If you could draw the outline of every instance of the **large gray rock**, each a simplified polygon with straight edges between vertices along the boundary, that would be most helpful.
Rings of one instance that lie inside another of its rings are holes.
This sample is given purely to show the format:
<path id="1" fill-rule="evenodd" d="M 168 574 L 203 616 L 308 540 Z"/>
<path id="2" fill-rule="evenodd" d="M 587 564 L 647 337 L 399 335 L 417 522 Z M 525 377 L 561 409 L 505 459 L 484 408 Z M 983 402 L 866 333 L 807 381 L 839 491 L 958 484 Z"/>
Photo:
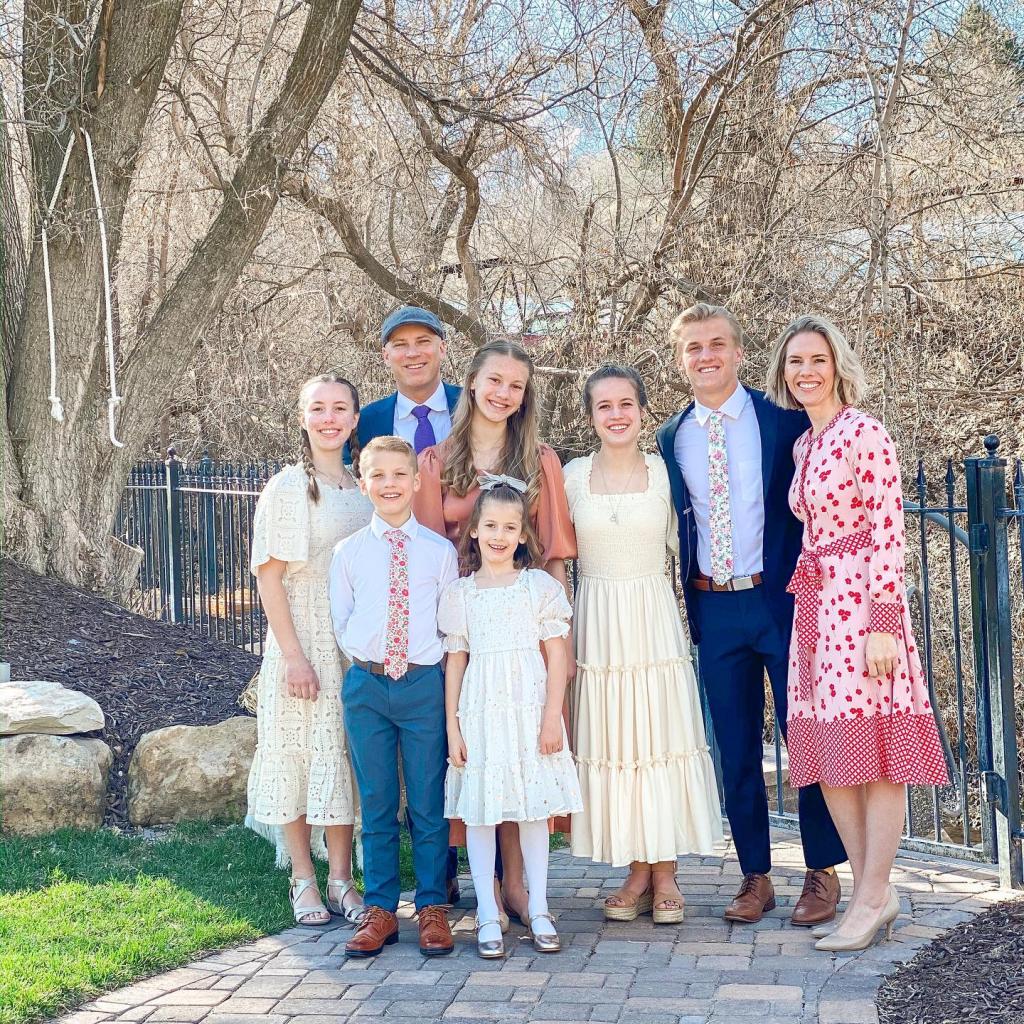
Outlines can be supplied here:
<path id="1" fill-rule="evenodd" d="M 27 835 L 43 834 L 63 827 L 98 828 L 103 822 L 108 774 L 112 761 L 110 748 L 102 740 L 42 735 L 22 735 L 0 738 L 0 815 L 3 831 Z"/>
<path id="2" fill-rule="evenodd" d="M 238 716 L 212 726 L 173 726 L 144 734 L 136 747 L 128 769 L 128 810 L 131 823 L 137 825 L 157 825 L 189 820 L 239 820 L 245 815 L 247 778 L 256 747 L 256 722 L 253 718 Z"/>
<path id="3" fill-rule="evenodd" d="M 28 734 L 67 735 L 94 731 L 104 728 L 104 715 L 98 703 L 86 694 L 65 687 L 59 683 L 46 681 L 20 681 L 0 683 L 0 736 Z"/>

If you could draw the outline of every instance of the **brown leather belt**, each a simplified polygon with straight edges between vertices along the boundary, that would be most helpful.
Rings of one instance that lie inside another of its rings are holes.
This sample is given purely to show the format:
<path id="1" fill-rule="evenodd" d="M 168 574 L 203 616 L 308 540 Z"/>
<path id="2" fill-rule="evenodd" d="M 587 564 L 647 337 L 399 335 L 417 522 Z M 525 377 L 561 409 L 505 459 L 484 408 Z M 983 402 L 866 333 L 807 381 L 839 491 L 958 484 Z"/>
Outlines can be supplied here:
<path id="1" fill-rule="evenodd" d="M 357 658 L 353 658 L 352 663 L 361 669 L 371 674 L 382 676 L 388 675 L 383 664 L 375 662 L 368 662 Z M 409 663 L 407 667 L 407 672 L 423 668 L 432 667 L 413 663 Z"/>
<path id="2" fill-rule="evenodd" d="M 736 577 L 723 584 L 716 583 L 709 577 L 699 572 L 690 580 L 690 584 L 697 590 L 705 592 L 727 592 L 753 589 L 764 581 L 761 573 L 756 573 L 750 576 Z"/>

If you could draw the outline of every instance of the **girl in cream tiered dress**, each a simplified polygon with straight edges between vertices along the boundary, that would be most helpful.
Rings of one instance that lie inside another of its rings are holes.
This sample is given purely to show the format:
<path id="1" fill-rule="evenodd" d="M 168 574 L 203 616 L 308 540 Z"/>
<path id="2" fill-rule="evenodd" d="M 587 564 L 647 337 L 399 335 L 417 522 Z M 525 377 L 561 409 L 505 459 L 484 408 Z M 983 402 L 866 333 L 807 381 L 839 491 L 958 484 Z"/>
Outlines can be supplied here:
<path id="1" fill-rule="evenodd" d="M 572 461 L 565 469 L 566 490 L 577 537 L 580 576 L 574 611 L 577 674 L 573 689 L 574 747 L 585 808 L 572 819 L 572 854 L 617 866 L 673 861 L 683 853 L 709 853 L 722 836 L 721 811 L 686 637 L 666 568 L 666 550 L 677 542 L 668 477 L 661 458 L 646 454 L 647 490 L 618 494 L 593 494 L 590 484 L 594 455 Z"/>

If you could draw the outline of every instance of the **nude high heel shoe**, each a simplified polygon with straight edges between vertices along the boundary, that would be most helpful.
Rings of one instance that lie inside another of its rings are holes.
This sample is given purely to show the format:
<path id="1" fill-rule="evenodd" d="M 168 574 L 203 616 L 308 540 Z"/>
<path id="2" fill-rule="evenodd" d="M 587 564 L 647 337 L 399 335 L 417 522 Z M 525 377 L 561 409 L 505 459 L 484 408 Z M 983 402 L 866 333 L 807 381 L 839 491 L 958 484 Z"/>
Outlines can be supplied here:
<path id="1" fill-rule="evenodd" d="M 875 922 L 862 934 L 850 937 L 838 936 L 832 933 L 824 936 L 815 943 L 815 949 L 822 951 L 845 952 L 859 951 L 867 948 L 875 942 L 878 930 L 884 926 L 886 941 L 892 938 L 893 923 L 899 915 L 900 908 L 898 895 L 894 886 L 890 885 L 888 900 Z"/>

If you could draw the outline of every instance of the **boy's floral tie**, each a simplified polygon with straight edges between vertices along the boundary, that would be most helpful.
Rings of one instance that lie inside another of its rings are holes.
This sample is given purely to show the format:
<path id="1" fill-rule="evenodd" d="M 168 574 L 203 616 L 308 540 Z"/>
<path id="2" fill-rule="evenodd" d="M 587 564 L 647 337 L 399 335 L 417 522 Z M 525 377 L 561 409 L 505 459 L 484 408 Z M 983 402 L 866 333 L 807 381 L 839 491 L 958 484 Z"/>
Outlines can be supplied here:
<path id="1" fill-rule="evenodd" d="M 710 414 L 708 432 L 708 450 L 710 546 L 712 577 L 715 583 L 724 584 L 733 578 L 734 570 L 727 453 L 722 411 L 716 410 Z"/>
<path id="2" fill-rule="evenodd" d="M 384 662 L 385 673 L 395 681 L 407 673 L 408 666 L 409 630 L 409 595 L 408 566 L 405 548 L 406 536 L 402 530 L 393 529 L 385 532 L 384 536 L 391 548 Z"/>

